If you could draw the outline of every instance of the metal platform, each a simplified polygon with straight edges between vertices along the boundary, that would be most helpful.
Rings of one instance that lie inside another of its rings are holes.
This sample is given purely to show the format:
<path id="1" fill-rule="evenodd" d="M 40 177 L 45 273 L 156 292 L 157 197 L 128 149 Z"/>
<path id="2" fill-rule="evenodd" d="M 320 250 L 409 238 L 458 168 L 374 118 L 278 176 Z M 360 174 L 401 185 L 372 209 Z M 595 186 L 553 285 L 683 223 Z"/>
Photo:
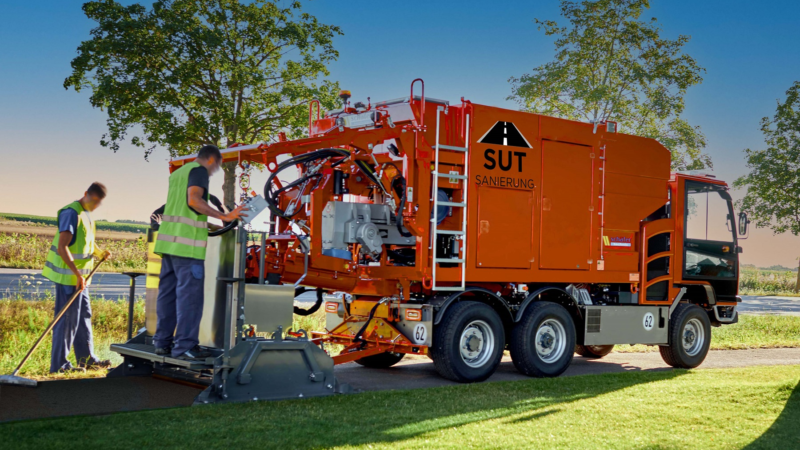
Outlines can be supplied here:
<path id="1" fill-rule="evenodd" d="M 156 354 L 154 346 L 150 344 L 136 343 L 126 343 L 122 344 L 112 344 L 109 349 L 124 356 L 128 356 L 162 364 L 170 365 L 192 370 L 213 369 L 214 365 L 214 356 L 210 357 L 203 361 L 193 361 Z"/>

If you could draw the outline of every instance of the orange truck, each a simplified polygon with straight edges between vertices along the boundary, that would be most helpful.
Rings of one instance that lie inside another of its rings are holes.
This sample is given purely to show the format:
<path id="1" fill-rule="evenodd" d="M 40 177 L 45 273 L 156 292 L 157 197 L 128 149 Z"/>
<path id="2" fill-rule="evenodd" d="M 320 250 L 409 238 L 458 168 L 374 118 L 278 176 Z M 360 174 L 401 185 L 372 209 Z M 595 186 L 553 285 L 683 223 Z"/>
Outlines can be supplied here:
<path id="1" fill-rule="evenodd" d="M 609 353 L 615 344 L 657 344 L 666 364 L 686 368 L 701 365 L 709 349 L 711 327 L 737 323 L 739 234 L 747 234 L 747 217 L 742 213 L 736 222 L 727 184 L 709 175 L 670 172 L 671 153 L 656 140 L 619 133 L 614 122 L 590 124 L 471 103 L 463 98 L 458 105 L 425 96 L 423 80 L 414 80 L 410 96 L 372 104 L 350 103 L 350 93 L 342 90 L 343 107 L 321 115 L 318 101 L 310 104 L 308 138 L 265 144 L 233 146 L 223 151 L 224 161 L 264 163 L 271 173 L 263 194 L 271 213 L 270 231 L 262 244 L 249 246 L 247 282 L 305 286 L 336 295 L 318 296 L 327 317 L 326 330 L 310 334 L 316 345 L 339 344 L 345 347 L 333 360 L 337 364 L 353 361 L 368 367 L 390 367 L 408 354 L 429 356 L 442 377 L 461 382 L 483 381 L 495 371 L 507 348 L 518 371 L 531 376 L 558 376 L 568 367 L 575 353 L 596 359 Z M 189 157 L 172 160 L 172 171 L 193 158 Z"/>

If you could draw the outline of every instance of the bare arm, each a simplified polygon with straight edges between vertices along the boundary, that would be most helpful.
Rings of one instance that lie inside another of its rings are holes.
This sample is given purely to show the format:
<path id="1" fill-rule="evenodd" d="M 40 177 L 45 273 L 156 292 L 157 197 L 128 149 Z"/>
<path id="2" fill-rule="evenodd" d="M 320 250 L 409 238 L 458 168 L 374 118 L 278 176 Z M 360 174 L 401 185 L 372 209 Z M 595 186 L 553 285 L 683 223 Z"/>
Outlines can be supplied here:
<path id="1" fill-rule="evenodd" d="M 203 188 L 196 186 L 190 186 L 188 189 L 188 206 L 200 214 L 215 218 L 225 222 L 231 222 L 239 218 L 242 211 L 246 210 L 243 206 L 239 206 L 234 210 L 226 214 L 221 213 L 209 205 L 203 197 Z"/>

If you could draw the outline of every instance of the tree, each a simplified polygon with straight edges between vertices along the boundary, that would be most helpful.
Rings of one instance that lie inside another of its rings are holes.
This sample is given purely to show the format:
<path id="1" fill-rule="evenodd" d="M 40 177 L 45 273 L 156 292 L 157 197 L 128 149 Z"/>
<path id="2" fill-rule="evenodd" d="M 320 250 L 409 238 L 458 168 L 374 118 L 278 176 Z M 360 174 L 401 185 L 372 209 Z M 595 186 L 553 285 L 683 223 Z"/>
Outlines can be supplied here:
<path id="1" fill-rule="evenodd" d="M 649 6 L 649 0 L 621 0 L 571 1 L 561 0 L 561 14 L 570 24 L 561 28 L 555 21 L 535 19 L 535 23 L 549 36 L 555 36 L 555 59 L 518 78 L 511 77 L 512 95 L 507 98 L 517 101 L 523 109 L 533 112 L 575 120 L 586 120 L 592 122 L 617 121 L 624 132 L 656 139 L 672 152 L 672 166 L 674 170 L 701 169 L 712 165 L 709 156 L 702 152 L 707 143 L 699 127 L 690 125 L 681 115 L 684 109 L 684 97 L 688 87 L 701 83 L 703 70 L 693 58 L 682 52 L 690 37 L 681 35 L 675 40 L 663 39 L 656 18 L 641 22 L 640 17 Z"/>
<path id="2" fill-rule="evenodd" d="M 140 4 L 125 6 L 113 0 L 85 2 L 83 12 L 98 25 L 91 32 L 91 39 L 81 43 L 71 64 L 73 71 L 63 84 L 66 89 L 91 89 L 91 105 L 106 111 L 108 132 L 101 139 L 100 144 L 115 151 L 131 132 L 130 143 L 145 149 L 145 159 L 158 146 L 165 146 L 173 157 L 194 153 L 204 144 L 226 146 L 236 142 L 252 143 L 272 139 L 282 130 L 293 138 L 300 137 L 307 126 L 307 101 L 316 97 L 327 108 L 335 106 L 338 84 L 324 79 L 329 73 L 325 65 L 339 57 L 332 43 L 334 36 L 342 34 L 339 27 L 324 24 L 301 10 L 300 1 L 283 8 L 272 1 L 257 0 L 241 4 L 238 0 L 157 0 L 149 10 Z M 224 204 L 233 207 L 235 186 L 235 163 L 224 166 Z"/>
<path id="3" fill-rule="evenodd" d="M 776 234 L 789 232 L 796 236 L 800 235 L 800 81 L 796 81 L 786 93 L 786 100 L 782 103 L 778 100 L 776 112 L 773 118 L 765 117 L 761 119 L 761 128 L 767 148 L 760 150 L 745 149 L 746 164 L 750 172 L 734 181 L 734 188 L 747 188 L 746 196 L 736 204 L 740 210 L 747 212 L 755 226 L 769 228 Z M 796 290 L 800 290 L 800 272 L 799 270 Z"/>

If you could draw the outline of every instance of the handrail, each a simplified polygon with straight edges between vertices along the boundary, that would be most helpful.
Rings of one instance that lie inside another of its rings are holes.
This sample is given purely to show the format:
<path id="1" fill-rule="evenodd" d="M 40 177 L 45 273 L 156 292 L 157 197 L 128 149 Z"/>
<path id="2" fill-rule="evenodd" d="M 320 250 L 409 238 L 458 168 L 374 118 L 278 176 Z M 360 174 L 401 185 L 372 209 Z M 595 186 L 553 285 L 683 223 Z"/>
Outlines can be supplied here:
<path id="1" fill-rule="evenodd" d="M 414 85 L 418 80 L 421 84 L 421 106 L 420 123 L 418 127 L 420 128 L 424 127 L 425 105 L 424 80 L 421 78 L 417 78 L 412 81 L 410 89 L 410 98 L 409 103 L 412 104 L 414 103 L 414 95 L 413 97 Z"/>
<path id="2" fill-rule="evenodd" d="M 309 133 L 309 137 L 311 137 L 313 118 L 312 114 L 313 106 L 316 102 L 317 107 L 316 112 L 316 118 L 317 122 L 320 119 L 321 107 L 320 103 L 318 99 L 312 99 L 309 103 L 309 124 L 308 129 Z"/>

